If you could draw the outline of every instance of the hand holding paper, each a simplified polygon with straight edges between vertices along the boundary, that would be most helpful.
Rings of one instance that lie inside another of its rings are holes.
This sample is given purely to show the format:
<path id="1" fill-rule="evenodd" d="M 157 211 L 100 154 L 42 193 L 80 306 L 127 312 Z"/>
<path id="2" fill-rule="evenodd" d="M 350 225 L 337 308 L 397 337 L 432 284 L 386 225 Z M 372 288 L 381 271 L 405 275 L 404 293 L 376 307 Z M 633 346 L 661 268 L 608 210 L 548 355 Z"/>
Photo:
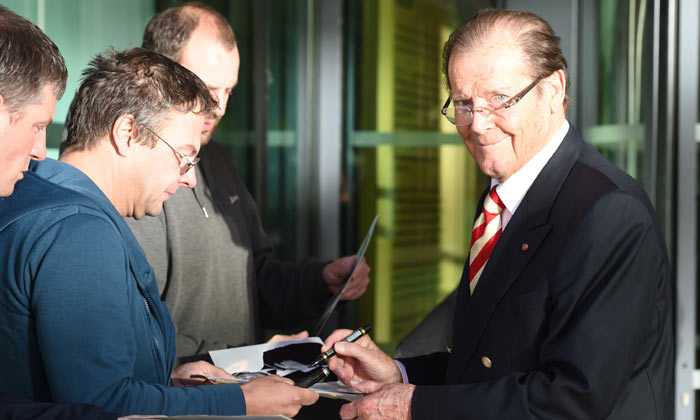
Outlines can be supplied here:
<path id="1" fill-rule="evenodd" d="M 344 285 L 355 265 L 355 255 L 350 255 L 334 261 L 325 266 L 322 274 L 324 282 L 335 295 Z M 370 281 L 369 275 L 370 269 L 363 257 L 358 264 L 352 279 L 348 286 L 341 296 L 340 300 L 353 300 L 358 298 L 364 294 Z"/>
<path id="2" fill-rule="evenodd" d="M 199 361 L 182 364 L 174 369 L 172 375 L 172 384 L 177 387 L 201 385 L 206 380 L 202 379 L 193 379 L 191 375 L 210 377 L 232 378 L 233 377 L 224 370 L 205 361 Z"/>
<path id="3" fill-rule="evenodd" d="M 290 418 L 295 416 L 302 406 L 314 404 L 320 396 L 317 393 L 311 390 L 294 386 L 294 382 L 290 379 L 280 377 L 276 375 L 271 375 L 252 380 L 249 382 L 240 385 L 245 398 L 247 415 L 260 415 L 281 414 Z"/>
<path id="4" fill-rule="evenodd" d="M 411 411 L 411 404 L 415 386 L 411 384 L 393 384 L 382 386 L 380 390 L 363 398 L 341 406 L 340 415 L 342 419 L 369 420 L 401 420 L 410 419 Z"/>

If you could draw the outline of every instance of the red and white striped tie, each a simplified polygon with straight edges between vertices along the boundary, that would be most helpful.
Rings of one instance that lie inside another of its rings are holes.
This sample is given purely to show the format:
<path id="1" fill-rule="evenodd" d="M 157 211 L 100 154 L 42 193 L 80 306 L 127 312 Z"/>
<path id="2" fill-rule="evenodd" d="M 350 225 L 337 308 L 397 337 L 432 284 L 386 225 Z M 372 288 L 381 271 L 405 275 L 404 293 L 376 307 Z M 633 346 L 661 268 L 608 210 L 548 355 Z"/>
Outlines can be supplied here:
<path id="1" fill-rule="evenodd" d="M 475 222 L 472 232 L 469 271 L 469 277 L 470 293 L 472 294 L 484 268 L 502 232 L 501 225 L 501 214 L 505 207 L 496 191 L 496 185 L 489 192 L 484 201 L 483 205 L 482 212 Z"/>

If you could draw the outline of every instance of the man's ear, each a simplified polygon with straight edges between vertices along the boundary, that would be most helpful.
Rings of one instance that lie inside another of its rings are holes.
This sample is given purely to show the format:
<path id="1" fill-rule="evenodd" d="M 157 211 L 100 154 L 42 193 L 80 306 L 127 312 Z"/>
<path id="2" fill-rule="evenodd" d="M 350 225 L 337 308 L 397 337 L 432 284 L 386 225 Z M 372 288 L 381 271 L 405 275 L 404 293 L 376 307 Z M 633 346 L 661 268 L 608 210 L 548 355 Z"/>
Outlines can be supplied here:
<path id="1" fill-rule="evenodd" d="M 112 142 L 117 153 L 122 156 L 126 156 L 132 149 L 135 143 L 136 124 L 134 116 L 131 114 L 124 114 L 119 116 L 112 125 L 111 133 Z"/>
<path id="2" fill-rule="evenodd" d="M 549 76 L 547 78 L 548 85 L 551 90 L 551 97 L 550 108 L 552 112 L 557 112 L 560 110 L 565 98 L 566 94 L 566 76 L 563 70 L 560 69 L 554 72 Z"/>

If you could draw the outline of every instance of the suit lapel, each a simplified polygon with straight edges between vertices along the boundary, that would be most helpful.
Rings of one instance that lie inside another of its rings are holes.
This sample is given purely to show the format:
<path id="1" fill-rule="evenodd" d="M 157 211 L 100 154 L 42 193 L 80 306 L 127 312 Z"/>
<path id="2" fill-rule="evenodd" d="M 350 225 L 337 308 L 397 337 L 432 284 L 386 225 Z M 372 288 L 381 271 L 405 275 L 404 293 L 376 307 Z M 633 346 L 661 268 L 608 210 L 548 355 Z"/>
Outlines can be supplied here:
<path id="1" fill-rule="evenodd" d="M 541 246 L 550 228 L 548 221 L 550 211 L 563 183 L 580 153 L 581 139 L 572 126 L 563 142 L 535 180 L 504 231 L 485 268 L 473 296 L 469 296 L 468 275 L 468 258 L 460 283 L 454 321 L 453 338 L 453 353 L 449 363 L 446 379 L 446 383 L 458 383 L 474 353 L 497 305 Z M 527 244 L 527 249 L 523 251 L 523 244 Z M 476 213 L 481 212 L 481 204 Z"/>

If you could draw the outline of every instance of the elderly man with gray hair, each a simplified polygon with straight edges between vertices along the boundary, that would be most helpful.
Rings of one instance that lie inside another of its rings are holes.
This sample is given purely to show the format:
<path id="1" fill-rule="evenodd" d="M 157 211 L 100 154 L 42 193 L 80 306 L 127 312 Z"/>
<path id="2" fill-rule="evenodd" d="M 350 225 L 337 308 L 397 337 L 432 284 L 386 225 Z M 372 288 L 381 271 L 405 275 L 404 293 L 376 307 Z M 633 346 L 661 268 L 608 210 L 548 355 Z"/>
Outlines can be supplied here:
<path id="1" fill-rule="evenodd" d="M 672 299 L 667 252 L 653 208 L 641 186 L 584 142 L 566 119 L 568 74 L 558 39 L 547 22 L 533 14 L 509 10 L 484 10 L 457 28 L 446 43 L 443 56 L 450 95 L 441 112 L 456 128 L 481 171 L 492 179 L 490 188 L 484 191 L 472 232 L 471 248 L 457 293 L 452 345 L 448 351 L 394 362 L 366 336 L 354 343 L 339 342 L 349 331 L 337 331 L 328 338 L 324 350 L 334 345 L 338 356 L 330 359 L 330 366 L 347 385 L 372 394 L 341 408 L 342 419 L 467 419 L 490 420 L 516 419 L 665 420 L 673 417 L 673 346 Z"/>

